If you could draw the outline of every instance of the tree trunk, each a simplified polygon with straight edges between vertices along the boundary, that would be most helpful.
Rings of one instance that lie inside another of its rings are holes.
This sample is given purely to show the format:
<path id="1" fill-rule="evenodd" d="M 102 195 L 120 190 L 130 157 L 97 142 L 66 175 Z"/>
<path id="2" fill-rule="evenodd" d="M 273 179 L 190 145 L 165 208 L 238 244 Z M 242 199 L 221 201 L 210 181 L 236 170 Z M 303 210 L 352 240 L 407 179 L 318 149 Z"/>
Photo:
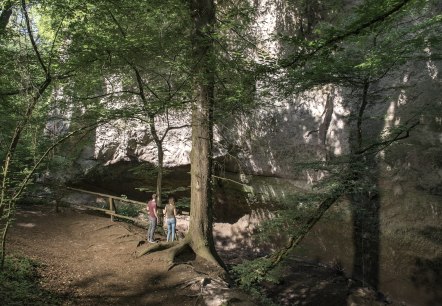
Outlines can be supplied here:
<path id="1" fill-rule="evenodd" d="M 158 153 L 158 164 L 157 183 L 157 189 L 158 203 L 161 207 L 162 189 L 163 167 L 164 151 L 163 153 L 162 143 L 160 142 L 161 143 L 157 143 Z"/>
<path id="2" fill-rule="evenodd" d="M 1 8 L 2 11 L 0 15 L 0 36 L 2 36 L 5 31 L 7 26 L 9 22 L 10 17 L 12 14 L 12 3 L 13 2 L 9 1 L 5 3 L 4 7 Z"/>
<path id="3" fill-rule="evenodd" d="M 215 251 L 212 229 L 212 148 L 213 128 L 212 124 L 214 92 L 214 74 L 213 39 L 212 35 L 215 19 L 215 9 L 213 0 L 190 0 L 190 8 L 194 25 L 192 41 L 193 47 L 194 75 L 194 103 L 192 111 L 192 142 L 191 165 L 191 202 L 189 231 L 188 235 L 189 243 L 195 253 L 212 263 L 223 266 L 222 262 Z"/>
<path id="4" fill-rule="evenodd" d="M 11 163 L 18 144 L 21 137 L 21 133 L 26 126 L 32 115 L 35 107 L 38 101 L 43 94 L 46 89 L 49 85 L 51 81 L 50 79 L 47 79 L 40 87 L 37 92 L 31 100 L 28 105 L 28 107 L 22 121 L 18 123 L 15 129 L 8 149 L 4 158 L 2 168 L 0 200 L 0 216 L 4 215 L 3 214 L 3 210 L 7 202 L 6 195 L 7 188 L 10 163 Z"/>
<path id="5" fill-rule="evenodd" d="M 352 192 L 350 195 L 353 224 L 353 238 L 354 252 L 353 269 L 352 274 L 353 278 L 362 280 L 364 287 L 368 284 L 376 289 L 378 288 L 379 280 L 380 232 L 380 201 L 378 193 L 378 184 L 379 170 L 375 155 L 370 154 L 362 157 L 355 155 L 355 161 L 350 164 L 355 182 L 370 186 L 359 192 Z M 356 143 L 351 147 L 352 153 L 363 150 L 364 138 L 364 130 L 363 128 L 364 116 L 369 100 L 370 79 L 368 77 L 363 84 L 361 102 L 359 109 L 356 125 Z M 377 127 L 379 136 L 383 126 Z M 370 169 L 368 172 L 363 168 Z M 373 130 L 374 126 L 369 128 Z M 364 168 L 361 167 L 361 161 Z"/>
<path id="6" fill-rule="evenodd" d="M 155 113 L 150 112 L 148 113 L 149 125 L 150 131 L 153 138 L 157 147 L 158 152 L 157 156 L 158 158 L 158 169 L 156 190 L 157 198 L 157 202 L 161 207 L 162 191 L 163 166 L 164 153 L 162 144 L 166 134 L 167 130 L 166 129 L 165 133 L 162 138 L 159 137 L 156 129 L 155 122 Z M 139 89 L 139 94 L 145 108 L 149 110 L 149 104 L 143 88 L 143 81 L 141 75 L 136 66 L 130 64 L 135 73 Z"/>
<path id="7" fill-rule="evenodd" d="M 149 123 L 151 134 L 154 139 L 158 152 L 157 151 L 158 163 L 157 183 L 156 186 L 157 202 L 161 207 L 162 191 L 163 166 L 164 153 L 162 144 L 163 144 L 161 139 L 159 138 L 155 125 L 155 115 L 153 114 L 149 114 Z"/>

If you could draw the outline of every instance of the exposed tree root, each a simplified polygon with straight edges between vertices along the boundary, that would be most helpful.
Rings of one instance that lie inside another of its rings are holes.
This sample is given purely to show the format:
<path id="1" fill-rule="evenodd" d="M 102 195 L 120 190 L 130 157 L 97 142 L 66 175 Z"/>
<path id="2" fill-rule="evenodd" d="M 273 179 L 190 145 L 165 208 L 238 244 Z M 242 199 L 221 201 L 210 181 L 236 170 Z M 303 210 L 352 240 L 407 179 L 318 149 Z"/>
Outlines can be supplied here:
<path id="1" fill-rule="evenodd" d="M 137 257 L 140 257 L 147 254 L 168 249 L 172 247 L 172 244 L 163 242 L 159 242 L 161 243 L 152 244 L 148 244 L 148 245 L 137 252 Z"/>
<path id="2" fill-rule="evenodd" d="M 175 267 L 179 265 L 187 265 L 193 268 L 194 271 L 196 271 L 193 264 L 190 262 L 180 262 L 179 264 L 174 262 L 171 266 L 168 267 L 168 271 L 169 271 Z"/>
<path id="3" fill-rule="evenodd" d="M 192 247 L 191 239 L 186 238 L 180 241 L 169 243 L 165 242 L 161 242 L 156 244 L 151 244 L 143 248 L 137 252 L 137 258 L 154 252 L 165 251 L 165 256 L 163 257 L 167 264 L 167 271 L 169 271 L 175 267 L 184 263 L 175 263 L 175 258 L 181 254 L 185 251 L 190 249 L 199 257 L 205 260 L 208 264 L 207 268 L 212 272 L 208 274 L 203 272 L 199 273 L 204 274 L 209 276 L 211 273 L 214 278 L 218 278 L 223 281 L 229 281 L 230 279 L 225 269 L 219 262 L 210 252 L 208 249 L 202 248 L 196 249 Z M 194 266 L 188 262 L 187 262 L 185 264 Z"/>
<path id="4" fill-rule="evenodd" d="M 167 270 L 169 271 L 174 267 L 176 266 L 175 259 L 178 255 L 182 254 L 185 250 L 190 248 L 189 240 L 185 239 L 186 240 L 182 240 L 182 242 L 174 243 L 174 246 L 169 249 L 166 256 L 168 264 L 168 268 Z"/>

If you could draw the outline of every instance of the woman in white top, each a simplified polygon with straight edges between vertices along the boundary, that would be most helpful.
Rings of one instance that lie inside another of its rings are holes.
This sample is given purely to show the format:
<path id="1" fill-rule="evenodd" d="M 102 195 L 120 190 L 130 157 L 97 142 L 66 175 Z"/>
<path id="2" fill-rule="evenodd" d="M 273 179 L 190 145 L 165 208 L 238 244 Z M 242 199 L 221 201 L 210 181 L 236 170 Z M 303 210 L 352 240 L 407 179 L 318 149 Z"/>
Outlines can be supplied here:
<path id="1" fill-rule="evenodd" d="M 163 211 L 164 216 L 165 215 L 167 227 L 167 242 L 171 241 L 173 242 L 175 238 L 176 217 L 177 213 L 176 212 L 175 201 L 174 196 L 170 195 L 168 198 L 168 205 L 167 203 Z"/>

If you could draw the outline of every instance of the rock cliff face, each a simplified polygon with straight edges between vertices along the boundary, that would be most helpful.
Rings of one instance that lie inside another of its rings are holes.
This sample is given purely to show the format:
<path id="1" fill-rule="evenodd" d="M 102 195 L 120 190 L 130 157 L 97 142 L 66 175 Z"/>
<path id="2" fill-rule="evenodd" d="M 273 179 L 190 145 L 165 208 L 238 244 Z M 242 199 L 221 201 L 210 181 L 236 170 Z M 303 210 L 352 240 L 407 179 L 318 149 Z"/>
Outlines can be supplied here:
<path id="1" fill-rule="evenodd" d="M 439 96 L 441 85 L 439 74 L 432 74 L 426 63 L 405 67 L 389 79 L 390 84 L 405 85 L 407 89 L 389 91 L 387 101 L 373 101 L 367 110 L 367 116 L 374 119 L 364 122 L 364 133 L 372 138 L 402 122 L 418 119 L 420 123 L 411 131 L 408 137 L 379 152 L 377 156 L 377 184 L 379 191 L 377 208 L 368 215 L 363 223 L 356 223 L 355 218 L 361 217 L 355 209 L 354 199 L 342 198 L 324 217 L 307 237 L 295 254 L 329 263 L 339 263 L 347 274 L 369 281 L 369 277 L 353 271 L 362 271 L 356 262 L 356 256 L 376 258 L 378 289 L 412 304 L 433 305 L 441 296 L 440 279 L 442 255 L 441 241 L 442 185 L 442 104 Z M 218 179 L 216 186 L 216 217 L 218 222 L 233 222 L 257 209 L 290 200 L 293 195 L 310 189 L 324 174 L 310 170 L 297 170 L 294 164 L 348 153 L 353 127 L 347 101 L 354 98 L 341 89 L 330 86 L 296 97 L 294 101 L 281 101 L 271 110 L 256 110 L 252 117 L 237 119 L 234 124 L 218 126 L 216 175 L 226 179 Z M 134 187 L 154 186 L 155 179 L 129 171 L 144 162 L 148 168 L 156 163 L 156 150 L 147 128 L 135 123 L 118 121 L 97 131 L 95 144 L 84 148 L 80 165 L 92 161 L 97 165 L 83 183 L 101 187 L 117 194 L 126 194 L 142 200 L 145 195 L 135 192 Z M 170 171 L 165 177 L 166 190 L 189 185 L 190 129 L 185 127 L 170 134 L 165 141 L 166 166 Z M 377 231 L 358 232 L 361 225 L 370 228 L 375 223 Z M 365 249 L 357 244 L 355 237 L 363 237 Z M 186 196 L 189 192 L 183 191 L 179 196 Z M 434 72 L 440 68 L 434 63 Z M 359 265 L 370 265 L 362 261 Z"/>
<path id="2" fill-rule="evenodd" d="M 344 197 L 332 207 L 307 237 L 296 254 L 329 263 L 339 263 L 347 274 L 366 280 L 368 285 L 374 279 L 379 290 L 412 304 L 423 305 L 436 305 L 441 299 L 442 227 L 442 112 L 440 62 L 420 61 L 402 67 L 370 88 L 373 97 L 367 106 L 361 130 L 367 143 L 406 122 L 419 124 L 410 131 L 408 136 L 380 150 L 376 157 L 376 169 L 366 169 L 376 174 L 377 195 L 375 208 L 368 209 L 369 214 L 362 214 L 354 198 Z M 249 117 L 229 118 L 227 124 L 218 124 L 216 128 L 215 176 L 224 178 L 216 180 L 216 219 L 221 222 L 233 222 L 257 209 L 287 201 L 300 192 L 309 191 L 324 176 L 323 172 L 296 168 L 296 164 L 349 154 L 355 132 L 354 101 L 360 99 L 359 94 L 331 84 L 288 99 L 272 102 L 272 108 L 257 109 Z M 134 187 L 154 186 L 154 177 L 130 170 L 144 163 L 147 170 L 157 163 L 155 146 L 147 126 L 138 122 L 116 121 L 97 130 L 94 141 L 84 148 L 78 162 L 87 173 L 83 183 L 109 189 L 114 193 L 142 199 L 144 195 L 135 191 Z M 164 178 L 166 189 L 189 185 L 190 127 L 169 131 L 164 143 L 165 165 L 170 171 Z M 277 25 L 273 10 L 262 10 L 261 22 L 268 28 L 261 27 L 261 31 L 272 31 Z M 174 126 L 188 125 L 190 111 L 184 111 L 169 118 Z M 160 133 L 166 129 L 166 118 L 158 118 L 157 122 Z M 180 196 L 188 196 L 188 191 L 181 191 Z"/>

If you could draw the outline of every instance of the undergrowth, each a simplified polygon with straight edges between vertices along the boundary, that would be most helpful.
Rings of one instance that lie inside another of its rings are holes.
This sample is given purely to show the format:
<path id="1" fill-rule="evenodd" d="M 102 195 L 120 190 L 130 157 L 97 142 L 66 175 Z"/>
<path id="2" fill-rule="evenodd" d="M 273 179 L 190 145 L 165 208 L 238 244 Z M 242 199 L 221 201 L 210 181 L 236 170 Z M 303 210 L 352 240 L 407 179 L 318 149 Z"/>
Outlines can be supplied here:
<path id="1" fill-rule="evenodd" d="M 62 301 L 61 297 L 42 288 L 39 284 L 40 279 L 37 270 L 38 264 L 35 262 L 25 258 L 8 256 L 5 260 L 4 270 L 0 270 L 0 303 L 2 306 L 41 305 L 61 305 Z"/>
<path id="2" fill-rule="evenodd" d="M 279 306 L 272 299 L 268 297 L 265 291 L 265 287 L 261 284 L 278 284 L 280 281 L 281 272 L 278 268 L 267 273 L 271 261 L 267 258 L 261 258 L 253 260 L 246 260 L 242 263 L 235 266 L 232 269 L 233 274 L 239 287 L 250 294 L 256 299 L 260 301 L 261 305 L 272 306 Z"/>

